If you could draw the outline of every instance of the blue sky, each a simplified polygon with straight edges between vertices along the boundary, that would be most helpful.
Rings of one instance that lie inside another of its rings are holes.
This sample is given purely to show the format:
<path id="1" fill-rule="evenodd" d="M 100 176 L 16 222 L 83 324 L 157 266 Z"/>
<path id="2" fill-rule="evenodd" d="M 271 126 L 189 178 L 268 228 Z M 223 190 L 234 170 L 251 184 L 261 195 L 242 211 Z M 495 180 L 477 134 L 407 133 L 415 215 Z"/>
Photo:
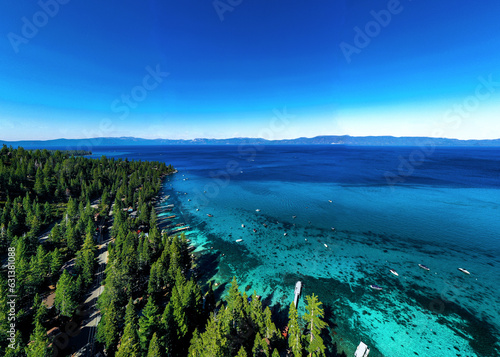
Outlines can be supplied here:
<path id="1" fill-rule="evenodd" d="M 460 0 L 318 1 L 262 0 L 173 1 L 147 0 L 142 1 L 52 0 L 31 1 L 19 0 L 0 4 L 0 139 L 7 140 L 131 136 L 150 138 L 219 138 L 244 136 L 274 139 L 322 135 L 369 135 L 430 136 L 479 139 L 500 137 L 500 20 L 500 2 L 493 0 L 474 2 Z"/>

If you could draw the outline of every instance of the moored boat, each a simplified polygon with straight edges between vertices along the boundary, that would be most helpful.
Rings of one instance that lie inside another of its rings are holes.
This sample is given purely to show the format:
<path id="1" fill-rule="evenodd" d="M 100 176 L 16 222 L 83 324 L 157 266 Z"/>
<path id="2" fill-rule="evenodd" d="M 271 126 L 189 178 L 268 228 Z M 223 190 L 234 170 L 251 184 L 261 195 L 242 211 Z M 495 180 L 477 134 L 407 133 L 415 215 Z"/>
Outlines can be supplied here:
<path id="1" fill-rule="evenodd" d="M 400 275 L 395 271 L 396 270 L 391 269 L 390 268 L 390 272 L 395 275 L 398 276 Z"/>
<path id="2" fill-rule="evenodd" d="M 240 242 L 244 240 L 243 239 L 237 239 L 236 242 Z"/>
<path id="3" fill-rule="evenodd" d="M 466 274 L 470 275 L 470 272 L 467 270 L 462 268 L 458 268 L 458 270 Z"/>
<path id="4" fill-rule="evenodd" d="M 429 271 L 431 269 L 426 266 L 422 264 L 418 264 L 419 267 L 425 270 Z"/>
<path id="5" fill-rule="evenodd" d="M 382 287 L 381 287 L 377 285 L 372 284 L 371 286 L 370 284 L 370 288 L 372 288 L 374 290 L 378 290 L 378 291 L 382 290 Z"/>

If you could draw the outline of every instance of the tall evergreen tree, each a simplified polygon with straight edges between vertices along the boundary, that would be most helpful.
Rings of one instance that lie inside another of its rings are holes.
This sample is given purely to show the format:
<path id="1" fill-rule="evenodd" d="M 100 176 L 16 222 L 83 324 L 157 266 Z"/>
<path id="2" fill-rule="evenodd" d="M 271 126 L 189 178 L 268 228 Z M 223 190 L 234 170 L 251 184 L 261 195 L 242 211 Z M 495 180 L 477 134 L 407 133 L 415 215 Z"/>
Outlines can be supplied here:
<path id="1" fill-rule="evenodd" d="M 301 357 L 303 349 L 301 338 L 302 340 L 302 334 L 301 329 L 299 325 L 299 321 L 298 312 L 295 306 L 294 301 L 290 305 L 289 313 L 288 332 L 288 345 L 292 352 L 295 357 Z"/>
<path id="2" fill-rule="evenodd" d="M 312 296 L 306 296 L 307 305 L 305 306 L 307 312 L 303 317 L 308 327 L 309 332 L 308 334 L 306 350 L 309 352 L 309 357 L 315 356 L 319 357 L 321 356 L 325 356 L 325 347 L 322 338 L 320 337 L 321 331 L 327 325 L 322 319 L 324 316 L 324 312 L 320 305 L 323 304 L 319 301 L 317 296 L 313 292 Z"/>
<path id="3" fill-rule="evenodd" d="M 138 335 L 137 334 L 137 320 L 133 306 L 132 300 L 130 300 L 126 310 L 125 327 L 123 335 L 120 341 L 120 345 L 117 350 L 116 357 L 140 357 L 141 355 Z"/>
<path id="4" fill-rule="evenodd" d="M 243 346 L 241 346 L 240 350 L 239 350 L 237 355 L 234 357 L 247 357 L 247 354 Z"/>
<path id="5" fill-rule="evenodd" d="M 269 357 L 269 348 L 265 339 L 263 339 L 259 333 L 257 333 L 254 341 L 254 345 L 252 350 L 253 354 L 253 357 Z"/>
<path id="6" fill-rule="evenodd" d="M 162 353 L 162 349 L 157 336 L 157 333 L 155 332 L 152 337 L 148 348 L 147 357 L 161 357 L 165 355 Z"/>
<path id="7" fill-rule="evenodd" d="M 49 347 L 49 343 L 46 329 L 42 326 L 40 322 L 37 322 L 35 329 L 33 333 L 30 337 L 31 343 L 25 348 L 26 356 L 29 357 L 49 357 L 53 354 Z"/>
<path id="8" fill-rule="evenodd" d="M 152 336 L 158 331 L 160 318 L 161 317 L 158 313 L 158 308 L 152 296 L 150 296 L 146 305 L 142 312 L 142 315 L 139 319 L 139 336 L 140 340 L 141 348 L 143 352 L 147 352 Z"/>
<path id="9" fill-rule="evenodd" d="M 115 351 L 118 343 L 119 325 L 121 320 L 116 301 L 111 301 L 105 310 L 101 320 L 97 328 L 97 340 L 104 344 L 107 352 L 112 355 Z"/>
<path id="10" fill-rule="evenodd" d="M 54 305 L 61 315 L 69 317 L 72 317 L 75 311 L 77 306 L 77 302 L 75 298 L 76 292 L 75 285 L 75 281 L 67 271 L 68 270 L 64 270 L 63 273 L 57 282 L 55 296 Z"/>

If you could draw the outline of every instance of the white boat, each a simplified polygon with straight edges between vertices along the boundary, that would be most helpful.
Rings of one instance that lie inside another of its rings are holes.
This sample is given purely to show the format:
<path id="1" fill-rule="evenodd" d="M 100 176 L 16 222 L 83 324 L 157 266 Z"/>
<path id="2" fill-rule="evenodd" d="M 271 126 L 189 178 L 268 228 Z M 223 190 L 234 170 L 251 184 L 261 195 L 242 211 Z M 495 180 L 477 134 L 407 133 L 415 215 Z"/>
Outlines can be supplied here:
<path id="1" fill-rule="evenodd" d="M 425 270 L 429 271 L 431 269 L 426 266 L 421 264 L 420 264 L 418 264 L 419 267 Z"/>
<path id="2" fill-rule="evenodd" d="M 354 357 L 368 357 L 370 350 L 366 344 L 362 342 L 360 342 L 355 352 Z"/>
<path id="3" fill-rule="evenodd" d="M 331 203 L 332 203 L 332 200 L 327 200 Z"/>
<path id="4" fill-rule="evenodd" d="M 240 242 L 244 240 L 243 239 L 237 239 L 236 242 Z"/>
<path id="5" fill-rule="evenodd" d="M 377 290 L 379 291 L 383 289 L 379 286 L 377 285 L 370 285 L 370 289 L 371 287 L 373 290 Z"/>
<path id="6" fill-rule="evenodd" d="M 395 271 L 396 270 L 391 269 L 390 268 L 390 272 L 395 275 L 398 276 L 400 275 Z"/>
<path id="7" fill-rule="evenodd" d="M 458 270 L 466 274 L 470 275 L 470 272 L 467 270 L 462 268 L 458 268 Z"/>
<path id="8" fill-rule="evenodd" d="M 287 236 L 287 233 L 284 233 L 284 236 Z"/>
<path id="9" fill-rule="evenodd" d="M 243 228 L 246 226 L 243 224 L 240 226 Z"/>
<path id="10" fill-rule="evenodd" d="M 328 245 L 326 244 L 323 245 L 327 248 L 328 248 Z"/>
<path id="11" fill-rule="evenodd" d="M 260 212 L 260 209 L 256 209 L 256 212 Z"/>

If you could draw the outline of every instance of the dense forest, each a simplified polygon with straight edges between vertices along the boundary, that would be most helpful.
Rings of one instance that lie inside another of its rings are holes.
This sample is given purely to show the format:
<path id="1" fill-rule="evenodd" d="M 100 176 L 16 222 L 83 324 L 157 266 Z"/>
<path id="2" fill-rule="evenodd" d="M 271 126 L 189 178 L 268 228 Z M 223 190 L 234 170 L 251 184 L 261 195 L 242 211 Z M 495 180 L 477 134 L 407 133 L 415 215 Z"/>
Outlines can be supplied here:
<path id="1" fill-rule="evenodd" d="M 107 254 L 103 283 L 104 288 L 97 304 L 102 317 L 97 327 L 97 348 L 86 352 L 101 350 L 108 356 L 211 356 L 325 356 L 325 346 L 321 336 L 326 324 L 321 303 L 315 295 L 306 297 L 306 313 L 300 318 L 294 303 L 290 305 L 286 327 L 280 330 L 276 327 L 270 307 L 265 306 L 255 292 L 250 296 L 240 291 L 235 277 L 230 284 L 222 301 L 218 299 L 211 284 L 203 284 L 199 278 L 200 268 L 185 236 L 160 230 L 154 203 L 161 188 L 163 177 L 176 172 L 174 168 L 163 163 L 107 159 L 92 159 L 61 151 L 15 149 L 4 145 L 0 152 L 0 249 L 2 264 L 0 279 L 0 354 L 7 356 L 31 356 L 72 355 L 71 343 L 61 343 L 61 334 L 54 336 L 53 331 L 73 323 L 76 329 L 83 323 L 82 302 L 96 282 L 98 252 L 105 250 Z"/>

